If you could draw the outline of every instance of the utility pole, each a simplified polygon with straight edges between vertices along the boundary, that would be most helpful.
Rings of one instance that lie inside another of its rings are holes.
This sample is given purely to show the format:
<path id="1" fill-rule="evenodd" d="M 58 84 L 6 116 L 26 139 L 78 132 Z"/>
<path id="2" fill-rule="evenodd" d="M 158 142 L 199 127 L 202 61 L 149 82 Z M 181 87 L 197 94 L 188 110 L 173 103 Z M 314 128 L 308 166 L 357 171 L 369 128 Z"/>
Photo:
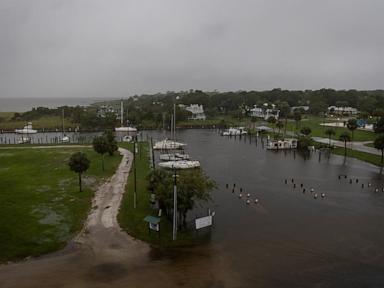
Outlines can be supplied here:
<path id="1" fill-rule="evenodd" d="M 151 148 L 150 146 L 151 151 L 152 165 L 152 169 L 155 170 L 155 161 L 154 156 L 153 143 L 153 139 L 151 136 L 151 143 L 150 141 Z"/>
<path id="2" fill-rule="evenodd" d="M 173 205 L 174 203 L 173 212 L 173 233 L 172 238 L 174 242 L 177 238 L 177 177 L 176 170 L 174 167 L 174 179 L 173 196 Z"/>
<path id="3" fill-rule="evenodd" d="M 134 147 L 133 152 L 134 156 L 133 160 L 134 166 L 134 208 L 136 208 L 136 203 L 137 199 L 136 195 L 137 191 L 137 186 L 136 169 L 136 137 L 134 140 Z"/>

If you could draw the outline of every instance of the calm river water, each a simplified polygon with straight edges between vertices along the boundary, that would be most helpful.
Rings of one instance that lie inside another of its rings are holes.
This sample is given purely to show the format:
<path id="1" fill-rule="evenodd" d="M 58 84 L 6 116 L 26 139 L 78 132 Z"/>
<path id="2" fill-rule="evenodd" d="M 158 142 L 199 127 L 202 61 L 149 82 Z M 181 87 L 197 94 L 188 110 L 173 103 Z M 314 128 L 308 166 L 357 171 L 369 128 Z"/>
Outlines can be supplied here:
<path id="1" fill-rule="evenodd" d="M 384 287 L 384 206 L 383 177 L 377 168 L 359 161 L 331 155 L 330 158 L 314 153 L 306 160 L 297 153 L 280 151 L 276 152 L 266 151 L 254 140 L 222 137 L 211 130 L 186 130 L 179 133 L 178 140 L 188 143 L 187 152 L 195 159 L 200 161 L 205 172 L 218 183 L 218 188 L 213 194 L 214 202 L 211 208 L 216 212 L 214 227 L 210 244 L 196 248 L 196 254 L 208 250 L 211 266 L 227 270 L 225 274 L 235 278 L 238 287 Z M 245 197 L 238 199 L 239 187 L 251 194 L 251 199 L 259 198 L 259 204 L 246 205 Z M 149 135 L 162 140 L 163 134 L 153 132 Z M 232 187 L 236 182 L 236 192 L 232 194 Z M 326 194 L 324 199 L 320 198 L 321 192 Z M 293 189 L 292 177 L 297 185 Z M 348 175 L 346 179 L 342 176 L 340 180 L 338 175 Z M 313 198 L 314 193 L 318 193 L 318 199 Z M 311 187 L 316 192 L 310 193 Z"/>

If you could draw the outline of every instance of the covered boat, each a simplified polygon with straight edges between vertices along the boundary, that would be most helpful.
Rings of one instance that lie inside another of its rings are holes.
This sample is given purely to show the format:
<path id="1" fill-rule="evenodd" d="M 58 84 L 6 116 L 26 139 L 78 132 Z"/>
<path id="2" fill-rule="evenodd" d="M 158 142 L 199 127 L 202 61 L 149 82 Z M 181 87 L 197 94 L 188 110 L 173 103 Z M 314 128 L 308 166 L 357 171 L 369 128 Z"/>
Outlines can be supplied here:
<path id="1" fill-rule="evenodd" d="M 161 154 L 159 158 L 163 161 L 176 161 L 185 160 L 189 160 L 190 158 L 188 154 L 176 153 L 172 153 L 168 154 Z"/>
<path id="2" fill-rule="evenodd" d="M 238 136 L 247 134 L 247 132 L 244 127 L 242 127 L 232 128 L 232 127 L 227 130 L 222 132 L 221 136 Z"/>
<path id="3" fill-rule="evenodd" d="M 153 149 L 158 150 L 164 150 L 177 149 L 181 149 L 187 144 L 182 143 L 167 139 L 164 140 L 160 141 L 159 141 L 154 144 Z"/>
<path id="4" fill-rule="evenodd" d="M 189 169 L 196 168 L 200 167 L 200 162 L 198 161 L 194 161 L 182 160 L 180 161 L 174 161 L 162 162 L 158 164 L 159 166 L 160 167 L 170 169 Z"/>
<path id="5" fill-rule="evenodd" d="M 23 127 L 23 129 L 15 129 L 15 133 L 22 134 L 33 134 L 37 133 L 37 130 L 34 130 L 32 126 L 32 122 L 28 122 L 26 126 Z"/>

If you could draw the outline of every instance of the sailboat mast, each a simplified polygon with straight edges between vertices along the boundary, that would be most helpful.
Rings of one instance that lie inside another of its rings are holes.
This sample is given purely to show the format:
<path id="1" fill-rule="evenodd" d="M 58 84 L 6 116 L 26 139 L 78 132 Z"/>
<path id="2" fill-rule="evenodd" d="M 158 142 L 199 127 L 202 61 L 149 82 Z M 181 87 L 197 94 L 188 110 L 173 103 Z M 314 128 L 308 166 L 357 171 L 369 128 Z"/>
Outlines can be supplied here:
<path id="1" fill-rule="evenodd" d="M 123 101 L 121 98 L 120 116 L 121 123 L 121 127 L 123 127 Z"/>
<path id="2" fill-rule="evenodd" d="M 176 105 L 174 102 L 174 139 L 172 140 L 176 141 Z"/>
<path id="3" fill-rule="evenodd" d="M 64 107 L 62 110 L 62 138 L 64 135 Z"/>

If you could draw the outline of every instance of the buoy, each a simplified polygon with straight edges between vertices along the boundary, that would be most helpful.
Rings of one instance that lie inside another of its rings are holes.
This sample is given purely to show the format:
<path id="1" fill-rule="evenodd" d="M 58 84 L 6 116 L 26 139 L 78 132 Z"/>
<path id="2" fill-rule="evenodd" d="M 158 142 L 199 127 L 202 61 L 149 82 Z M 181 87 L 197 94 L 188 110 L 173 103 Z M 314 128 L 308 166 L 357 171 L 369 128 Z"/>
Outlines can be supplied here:
<path id="1" fill-rule="evenodd" d="M 314 192 L 314 188 L 311 188 L 310 192 L 311 190 L 311 193 Z"/>
<path id="2" fill-rule="evenodd" d="M 321 197 L 324 198 L 325 197 L 325 193 L 321 193 Z"/>
<path id="3" fill-rule="evenodd" d="M 248 198 L 246 201 L 246 204 L 250 204 L 250 200 Z"/>
<path id="4" fill-rule="evenodd" d="M 242 194 L 240 193 L 238 197 L 241 198 L 242 198 Z"/>
<path id="5" fill-rule="evenodd" d="M 314 199 L 317 199 L 318 196 L 316 192 L 314 195 Z"/>
<path id="6" fill-rule="evenodd" d="M 371 185 L 371 183 L 368 183 L 368 187 L 372 186 Z"/>
<path id="7" fill-rule="evenodd" d="M 376 194 L 379 190 L 377 187 L 375 190 L 375 192 Z"/>
<path id="8" fill-rule="evenodd" d="M 256 204 L 260 201 L 256 198 L 254 201 Z"/>
<path id="9" fill-rule="evenodd" d="M 249 192 L 247 195 L 248 199 L 250 196 Z"/>

